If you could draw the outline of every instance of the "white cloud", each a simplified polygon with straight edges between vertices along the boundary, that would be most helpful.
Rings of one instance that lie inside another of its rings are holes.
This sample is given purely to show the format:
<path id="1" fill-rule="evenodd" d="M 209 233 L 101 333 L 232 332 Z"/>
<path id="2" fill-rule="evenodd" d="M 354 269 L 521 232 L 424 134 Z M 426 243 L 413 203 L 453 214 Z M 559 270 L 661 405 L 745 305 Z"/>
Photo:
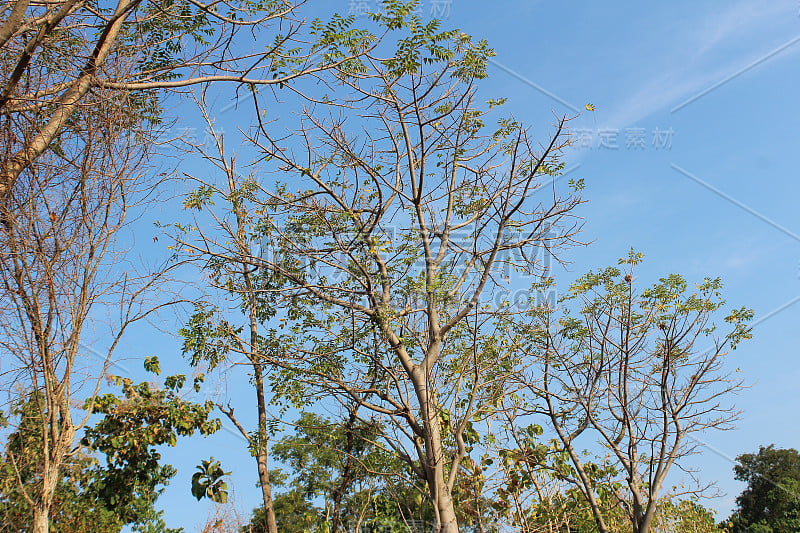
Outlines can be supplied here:
<path id="1" fill-rule="evenodd" d="M 660 61 L 642 65 L 640 72 L 645 71 L 645 79 L 620 102 L 606 113 L 605 126 L 615 128 L 626 127 L 657 111 L 676 105 L 721 81 L 774 50 L 775 28 L 794 22 L 796 31 L 793 35 L 787 33 L 787 40 L 800 34 L 800 25 L 796 5 L 792 2 L 785 0 L 773 2 L 742 1 L 720 12 L 710 13 L 678 34 L 651 35 L 652 39 L 668 39 L 672 42 L 680 43 L 671 54 L 662 56 Z M 744 41 L 752 43 L 752 52 L 744 56 L 726 49 L 730 47 L 740 47 Z M 800 49 L 800 41 L 769 59 L 778 60 Z"/>

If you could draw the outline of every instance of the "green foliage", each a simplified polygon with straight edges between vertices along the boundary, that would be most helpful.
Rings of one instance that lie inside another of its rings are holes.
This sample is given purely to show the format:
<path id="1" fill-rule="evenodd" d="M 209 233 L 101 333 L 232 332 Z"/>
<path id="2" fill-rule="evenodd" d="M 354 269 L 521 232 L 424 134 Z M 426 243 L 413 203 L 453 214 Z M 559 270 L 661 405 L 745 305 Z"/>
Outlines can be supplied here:
<path id="1" fill-rule="evenodd" d="M 178 0 L 152 0 L 145 3 L 141 9 L 141 22 L 124 26 L 125 31 L 123 35 L 122 48 L 130 47 L 143 48 L 149 53 L 139 56 L 138 69 L 142 71 L 158 72 L 158 80 L 176 79 L 179 75 L 171 70 L 180 62 L 185 43 L 209 45 L 208 37 L 215 33 L 214 23 L 207 13 L 189 2 Z"/>
<path id="2" fill-rule="evenodd" d="M 677 500 L 673 497 L 665 497 L 660 500 L 651 529 L 652 533 L 725 533 L 725 529 L 715 524 L 713 513 L 700 504 L 696 499 Z"/>
<path id="3" fill-rule="evenodd" d="M 770 445 L 760 448 L 756 454 L 743 454 L 736 458 L 738 463 L 734 468 L 735 478 L 748 484 L 737 500 L 737 509 L 727 522 L 732 533 L 778 533 L 800 531 L 800 454 L 794 449 L 780 449 Z"/>
<path id="4" fill-rule="evenodd" d="M 241 331 L 241 327 L 232 332 L 226 321 L 214 322 L 216 311 L 208 310 L 198 306 L 197 311 L 191 316 L 187 325 L 179 330 L 179 334 L 183 339 L 182 352 L 190 356 L 190 365 L 196 366 L 203 362 L 208 364 L 209 369 L 213 370 L 226 358 L 231 349 L 231 334 L 236 334 Z"/>
<path id="5" fill-rule="evenodd" d="M 391 58 L 382 60 L 392 79 L 398 79 L 406 75 L 419 73 L 426 64 L 453 62 L 454 67 L 451 76 L 466 79 L 478 79 L 485 78 L 488 59 L 496 54 L 484 40 L 474 44 L 470 36 L 451 30 L 440 30 L 441 21 L 435 19 L 424 24 L 414 12 L 420 1 L 383 0 L 380 11 L 372 14 L 372 19 L 388 30 L 405 29 L 407 36 L 399 39 L 395 53 Z"/>
<path id="6" fill-rule="evenodd" d="M 285 436 L 272 446 L 271 454 L 289 468 L 290 476 L 278 471 L 269 473 L 273 486 L 284 486 L 288 489 L 275 495 L 273 504 L 279 531 L 286 532 L 326 531 L 335 513 L 335 499 L 339 499 L 340 524 L 347 524 L 352 518 L 361 516 L 365 527 L 398 527 L 411 519 L 433 521 L 433 514 L 421 487 L 407 484 L 405 466 L 392 454 L 378 445 L 375 440 L 381 429 L 374 424 L 351 418 L 334 421 L 313 413 L 303 412 L 295 425 L 295 434 Z M 255 532 L 265 524 L 263 508 L 257 508 L 250 524 L 242 529 L 246 532 L 250 526 Z M 395 472 L 394 476 L 382 476 L 380 472 Z"/>
<path id="7" fill-rule="evenodd" d="M 186 380 L 182 374 L 164 378 L 164 389 L 159 389 L 146 382 L 134 385 L 129 378 L 113 377 L 113 381 L 123 389 L 121 397 L 111 393 L 97 397 L 91 406 L 94 414 L 102 414 L 103 418 L 94 426 L 87 429 L 81 443 L 89 449 L 105 454 L 105 466 L 102 477 L 92 483 L 92 489 L 114 508 L 117 515 L 126 523 L 135 522 L 140 515 L 149 515 L 139 502 L 155 498 L 177 471 L 170 465 L 160 465 L 161 454 L 155 449 L 161 445 L 176 446 L 178 437 L 192 435 L 198 432 L 205 437 L 221 428 L 220 420 L 210 418 L 213 403 L 198 404 L 181 399 L 181 392 Z M 161 373 L 157 357 L 147 357 L 144 367 L 153 373 Z"/>
<path id="8" fill-rule="evenodd" d="M 191 491 L 192 495 L 196 497 L 198 501 L 204 498 L 208 498 L 215 503 L 226 503 L 228 497 L 227 484 L 222 478 L 231 474 L 228 472 L 224 472 L 221 467 L 219 461 L 214 461 L 213 455 L 210 460 L 202 460 L 201 464 L 197 465 L 198 471 L 193 474 Z"/>
<path id="9" fill-rule="evenodd" d="M 41 483 L 40 475 L 43 452 L 43 439 L 41 419 L 43 397 L 32 391 L 13 405 L 9 413 L 11 420 L 18 421 L 13 432 L 8 437 L 5 455 L 0 461 L 0 531 L 5 532 L 32 531 L 33 510 L 25 496 L 38 490 Z M 106 504 L 91 487 L 93 481 L 104 474 L 97 466 L 97 459 L 79 451 L 63 469 L 55 490 L 51 513 L 51 532 L 119 532 L 124 524 L 115 514 L 114 508 Z"/>
<path id="10" fill-rule="evenodd" d="M 504 477 L 504 484 L 498 488 L 492 503 L 494 509 L 503 520 L 522 529 L 565 531 L 594 531 L 596 527 L 589 503 L 585 495 L 577 487 L 569 485 L 569 480 L 574 479 L 576 472 L 569 455 L 560 440 L 554 438 L 543 440 L 544 428 L 535 423 L 528 426 L 516 427 L 512 433 L 504 436 L 505 442 L 515 442 L 519 447 L 511 448 L 499 448 L 499 456 Z M 607 524 L 618 525 L 620 531 L 627 526 L 628 518 L 615 495 L 620 487 L 615 466 L 606 459 L 598 461 L 583 460 L 583 466 L 595 492 Z M 536 488 L 549 487 L 544 494 L 551 493 L 550 497 L 541 498 Z"/>
<path id="11" fill-rule="evenodd" d="M 320 510 L 316 507 L 298 490 L 291 490 L 277 495 L 273 499 L 273 508 L 275 513 L 278 530 L 282 533 L 302 533 L 323 531 L 324 518 L 320 514 Z M 247 533 L 254 531 L 267 531 L 266 515 L 263 506 L 254 509 L 252 518 L 249 524 L 242 526 L 241 533 Z"/>
<path id="12" fill-rule="evenodd" d="M 297 485 L 305 487 L 311 496 L 318 496 L 331 493 L 338 482 L 337 476 L 344 470 L 349 458 L 357 470 L 350 473 L 353 479 L 359 479 L 390 460 L 388 455 L 382 452 L 373 442 L 379 437 L 379 427 L 374 423 L 365 423 L 356 419 L 333 421 L 325 417 L 309 412 L 302 412 L 299 419 L 295 423 L 295 434 L 282 437 L 273 447 L 271 453 L 276 459 L 293 468 L 297 476 L 294 481 Z"/>
<path id="13" fill-rule="evenodd" d="M 126 397 L 118 398 L 112 394 L 103 395 L 94 405 L 93 413 L 104 415 L 94 426 L 87 428 L 82 444 L 85 448 L 77 452 L 64 467 L 56 489 L 51 515 L 51 531 L 78 532 L 120 532 L 125 525 L 136 531 L 152 533 L 181 531 L 166 527 L 159 511 L 154 508 L 156 500 L 176 472 L 172 465 L 159 465 L 160 455 L 153 447 L 160 444 L 175 443 L 177 435 L 191 435 L 194 429 L 204 425 L 209 432 L 216 425 L 206 420 L 204 406 L 194 411 L 189 403 L 178 399 L 176 392 L 153 391 L 148 384 L 131 385 L 130 380 L 118 378 Z M 0 464 L 0 513 L 4 518 L 0 531 L 31 530 L 32 511 L 21 490 L 37 490 L 43 442 L 41 424 L 41 396 L 31 392 L 22 403 L 15 405 L 11 416 L 20 422 L 9 436 L 6 456 Z M 148 358 L 147 367 L 157 368 L 157 358 Z M 22 482 L 21 488 L 17 478 L 17 468 Z"/>
<path id="14" fill-rule="evenodd" d="M 334 421 L 313 413 L 303 412 L 296 424 L 295 434 L 285 436 L 272 446 L 271 455 L 292 469 L 293 474 L 289 482 L 290 491 L 300 494 L 310 502 L 322 500 L 324 506 L 319 515 L 331 516 L 334 511 L 334 499 L 338 496 L 340 500 L 342 519 L 353 514 L 366 505 L 364 492 L 376 483 L 375 473 L 401 467 L 390 455 L 375 444 L 380 429 L 376 424 L 363 422 L 353 418 Z"/>
<path id="15" fill-rule="evenodd" d="M 206 204 L 213 205 L 213 188 L 206 186 L 200 186 L 198 189 L 188 194 L 184 200 L 183 205 L 183 210 L 194 209 L 201 211 Z"/>

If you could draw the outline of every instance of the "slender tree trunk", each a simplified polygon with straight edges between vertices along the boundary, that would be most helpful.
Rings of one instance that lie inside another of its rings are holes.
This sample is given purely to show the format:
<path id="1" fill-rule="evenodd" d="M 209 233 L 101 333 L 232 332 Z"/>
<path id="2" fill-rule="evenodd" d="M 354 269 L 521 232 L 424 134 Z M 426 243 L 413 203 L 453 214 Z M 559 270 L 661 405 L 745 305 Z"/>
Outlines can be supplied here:
<path id="1" fill-rule="evenodd" d="M 652 519 L 652 514 L 645 513 L 641 518 L 639 526 L 636 533 L 645 533 L 649 532 Z"/>
<path id="2" fill-rule="evenodd" d="M 445 480 L 442 456 L 441 435 L 439 431 L 434 431 L 431 435 L 439 437 L 436 440 L 432 439 L 433 447 L 433 453 L 428 456 L 440 458 L 435 465 L 433 470 L 435 483 L 436 497 L 436 501 L 439 517 L 438 533 L 457 533 L 459 529 L 455 512 L 453 500 Z M 436 426 L 439 425 L 437 416 Z"/>
<path id="3" fill-rule="evenodd" d="M 258 352 L 258 321 L 255 292 L 251 276 L 245 264 L 243 272 L 243 277 L 247 293 L 249 308 L 250 343 L 248 356 L 253 367 L 257 400 L 258 422 L 256 460 L 261 488 L 267 528 L 267 533 L 278 533 L 272 498 L 268 466 L 267 437 L 267 413 L 264 387 L 263 372 Z M 233 203 L 233 208 L 237 221 L 237 240 L 241 254 L 246 257 L 248 252 L 243 233 L 246 226 L 242 212 Z M 236 189 L 232 174 L 228 174 L 228 180 L 229 188 L 232 193 Z"/>
<path id="4" fill-rule="evenodd" d="M 267 438 L 266 431 L 267 418 L 262 369 L 259 364 L 253 364 L 257 397 L 258 409 L 258 436 L 259 440 L 258 445 L 258 450 L 256 456 L 258 467 L 259 480 L 261 485 L 263 502 L 267 524 L 267 533 L 278 533 L 271 492 L 271 486 L 268 469 L 268 462 L 266 442 Z"/>
<path id="5" fill-rule="evenodd" d="M 42 487 L 38 497 L 34 503 L 34 516 L 33 533 L 48 533 L 50 513 L 54 496 L 61 474 L 61 468 L 67 454 L 73 443 L 75 435 L 75 428 L 65 391 L 64 383 L 54 386 L 46 386 L 48 399 L 46 402 L 47 406 L 42 414 L 43 428 Z M 49 383 L 57 382 L 55 375 L 55 370 L 49 363 L 47 356 L 43 354 L 45 380 Z M 41 353 L 46 354 L 47 350 L 42 348 Z"/>
<path id="6" fill-rule="evenodd" d="M 40 498 L 35 502 L 34 513 L 33 533 L 48 533 L 50 512 L 54 495 L 58 482 L 65 452 L 72 443 L 74 435 L 71 424 L 72 420 L 63 422 L 70 425 L 67 430 L 63 430 L 57 437 L 57 441 L 53 443 L 51 451 L 45 452 L 50 454 L 49 460 L 46 460 L 42 474 L 42 488 Z"/>

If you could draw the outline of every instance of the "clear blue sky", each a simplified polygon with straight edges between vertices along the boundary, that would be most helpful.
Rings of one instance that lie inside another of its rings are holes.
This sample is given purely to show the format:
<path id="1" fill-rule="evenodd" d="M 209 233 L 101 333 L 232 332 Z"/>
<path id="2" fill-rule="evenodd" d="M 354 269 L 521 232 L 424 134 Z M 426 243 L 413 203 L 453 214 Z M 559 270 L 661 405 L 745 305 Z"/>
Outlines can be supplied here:
<path id="1" fill-rule="evenodd" d="M 736 363 L 750 387 L 739 395 L 737 404 L 744 412 L 735 430 L 705 434 L 702 455 L 693 460 L 705 481 L 717 481 L 725 496 L 705 503 L 726 517 L 742 485 L 732 479 L 733 458 L 764 444 L 800 448 L 800 369 L 797 336 L 800 314 L 800 223 L 796 207 L 800 192 L 800 98 L 800 3 L 796 0 L 709 2 L 601 2 L 421 0 L 425 17 L 438 10 L 446 25 L 488 40 L 498 53 L 481 88 L 486 97 L 509 97 L 507 108 L 545 138 L 555 114 L 582 114 L 571 124 L 581 140 L 567 157 L 572 176 L 586 180 L 583 239 L 592 245 L 570 251 L 571 271 L 558 279 L 561 286 L 588 269 L 615 263 L 631 246 L 647 255 L 641 274 L 642 284 L 673 271 L 693 281 L 709 276 L 722 276 L 730 305 L 751 307 L 757 312 L 754 339 L 735 352 Z M 248 512 L 259 498 L 253 461 L 237 438 L 224 432 L 206 441 L 193 439 L 163 453 L 166 459 L 181 471 L 160 501 L 169 524 L 191 531 L 205 519 L 209 505 L 195 502 L 188 492 L 193 465 L 211 454 L 224 459 L 226 468 L 234 470 L 235 501 Z M 165 339 L 151 348 L 159 354 L 165 372 L 186 372 L 174 340 Z M 375 2 L 312 2 L 305 7 L 308 17 L 375 6 Z M 597 106 L 593 114 L 583 110 L 587 102 Z M 124 365 L 138 368 L 141 364 L 130 360 Z"/>

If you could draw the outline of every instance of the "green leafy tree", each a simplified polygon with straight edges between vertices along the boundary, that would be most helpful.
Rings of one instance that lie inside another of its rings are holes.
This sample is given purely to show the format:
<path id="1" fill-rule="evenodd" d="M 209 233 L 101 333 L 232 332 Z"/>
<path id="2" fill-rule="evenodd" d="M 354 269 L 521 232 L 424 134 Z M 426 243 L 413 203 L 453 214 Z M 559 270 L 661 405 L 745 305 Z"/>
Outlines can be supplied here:
<path id="1" fill-rule="evenodd" d="M 345 419 L 338 423 L 312 413 L 304 412 L 295 424 L 295 435 L 284 437 L 273 446 L 271 453 L 279 461 L 292 469 L 291 486 L 310 501 L 322 497 L 323 508 L 318 515 L 325 521 L 330 522 L 330 533 L 336 533 L 342 525 L 343 518 L 360 515 L 364 505 L 363 494 L 374 480 L 373 472 L 380 471 L 389 459 L 374 443 L 378 430 L 374 425 L 362 422 L 358 419 L 356 410 L 352 409 Z"/>
<path id="2" fill-rule="evenodd" d="M 794 449 L 781 449 L 770 445 L 760 447 L 757 453 L 740 455 L 734 468 L 735 478 L 748 484 L 737 500 L 737 509 L 727 522 L 733 533 L 786 533 L 800 530 L 800 454 Z"/>
<path id="3" fill-rule="evenodd" d="M 255 459 L 262 499 L 262 507 L 268 533 L 277 533 L 278 528 L 273 507 L 272 485 L 268 465 L 268 447 L 272 418 L 268 408 L 271 390 L 265 374 L 269 374 L 270 368 L 264 365 L 262 354 L 269 345 L 265 333 L 266 326 L 277 313 L 276 298 L 273 290 L 280 282 L 264 271 L 259 272 L 251 267 L 249 258 L 251 251 L 258 240 L 254 227 L 253 214 L 249 211 L 247 202 L 251 193 L 247 187 L 240 190 L 235 187 L 237 176 L 234 160 L 222 158 L 211 161 L 226 172 L 227 192 L 221 195 L 228 209 L 231 220 L 222 224 L 226 231 L 224 242 L 218 243 L 220 248 L 185 248 L 204 271 L 208 292 L 218 291 L 230 305 L 215 305 L 205 302 L 198 302 L 188 323 L 178 331 L 183 340 L 182 353 L 189 358 L 192 366 L 204 366 L 212 370 L 220 366 L 241 367 L 243 362 L 249 367 L 256 411 L 256 424 L 249 424 L 238 416 L 230 402 L 216 404 L 245 440 L 249 452 Z M 185 199 L 184 208 L 201 210 L 220 189 L 201 187 Z M 223 137 L 212 125 L 206 109 L 201 105 L 200 109 L 209 122 L 209 130 L 220 150 L 223 151 Z M 176 225 L 179 231 L 185 230 L 184 226 Z"/>
<path id="4" fill-rule="evenodd" d="M 271 447 L 271 455 L 287 467 L 285 472 L 272 471 L 273 486 L 289 489 L 278 491 L 274 500 L 278 530 L 291 532 L 322 531 L 329 533 L 352 530 L 357 524 L 368 530 L 385 531 L 414 531 L 420 528 L 429 529 L 435 522 L 435 512 L 425 496 L 426 487 L 414 479 L 407 466 L 377 440 L 382 430 L 374 422 L 358 420 L 356 410 L 350 410 L 337 422 L 313 413 L 304 412 L 294 424 L 294 435 L 285 435 Z M 462 524 L 470 531 L 496 531 L 489 515 L 490 503 L 482 499 L 479 506 L 465 494 L 459 493 L 457 513 Z M 242 529 L 246 532 L 251 527 L 258 532 L 265 526 L 264 508 L 257 508 L 249 525 Z"/>
<path id="5" fill-rule="evenodd" d="M 382 448 L 376 440 L 381 429 L 373 422 L 359 420 L 355 409 L 351 409 L 341 420 L 334 421 L 313 413 L 303 412 L 294 425 L 294 435 L 284 436 L 272 446 L 271 455 L 289 469 L 285 472 L 278 471 L 271 473 L 280 481 L 276 485 L 288 487 L 275 497 L 276 520 L 280 531 L 325 531 L 331 533 L 348 529 L 358 522 L 366 526 L 386 525 L 390 522 L 401 524 L 408 520 L 421 519 L 425 513 L 418 508 L 425 502 L 423 491 L 403 474 L 406 469 L 393 454 Z M 255 510 L 251 524 L 257 531 L 264 522 L 263 507 Z M 427 523 L 432 519 L 431 510 L 427 508 Z M 394 470 L 391 478 L 380 473 Z"/>
<path id="6" fill-rule="evenodd" d="M 208 418 L 212 405 L 195 404 L 181 399 L 180 394 L 186 379 L 179 375 L 165 378 L 165 389 L 155 389 L 150 383 L 133 384 L 128 378 L 113 378 L 122 388 L 122 397 L 109 392 L 93 401 L 93 413 L 102 416 L 96 424 L 86 429 L 81 448 L 72 451 L 56 487 L 49 526 L 53 531 L 76 532 L 119 532 L 126 525 L 137 531 L 150 533 L 179 531 L 167 528 L 154 505 L 163 488 L 177 472 L 172 466 L 160 464 L 161 455 L 156 448 L 163 444 L 175 446 L 179 436 L 189 436 L 197 432 L 206 435 L 219 429 L 219 421 Z M 41 481 L 40 466 L 43 440 L 38 422 L 44 402 L 40 394 L 33 391 L 22 405 L 15 408 L 12 414 L 17 423 L 16 430 L 9 435 L 4 461 L 0 465 L 0 502 L 6 531 L 33 530 L 33 506 L 30 500 L 31 490 Z M 148 358 L 145 368 L 158 371 L 158 359 Z"/>
<path id="7" fill-rule="evenodd" d="M 326 524 L 323 511 L 311 502 L 304 491 L 299 489 L 293 489 L 278 493 L 274 497 L 273 503 L 278 531 L 290 533 L 302 533 L 326 531 Z M 253 510 L 251 521 L 241 528 L 242 533 L 248 533 L 252 531 L 267 531 L 267 525 L 266 516 L 263 505 Z M 274 470 L 271 474 L 271 479 L 278 480 L 282 479 L 280 472 Z M 273 486 L 280 487 L 280 482 L 273 481 Z"/>

